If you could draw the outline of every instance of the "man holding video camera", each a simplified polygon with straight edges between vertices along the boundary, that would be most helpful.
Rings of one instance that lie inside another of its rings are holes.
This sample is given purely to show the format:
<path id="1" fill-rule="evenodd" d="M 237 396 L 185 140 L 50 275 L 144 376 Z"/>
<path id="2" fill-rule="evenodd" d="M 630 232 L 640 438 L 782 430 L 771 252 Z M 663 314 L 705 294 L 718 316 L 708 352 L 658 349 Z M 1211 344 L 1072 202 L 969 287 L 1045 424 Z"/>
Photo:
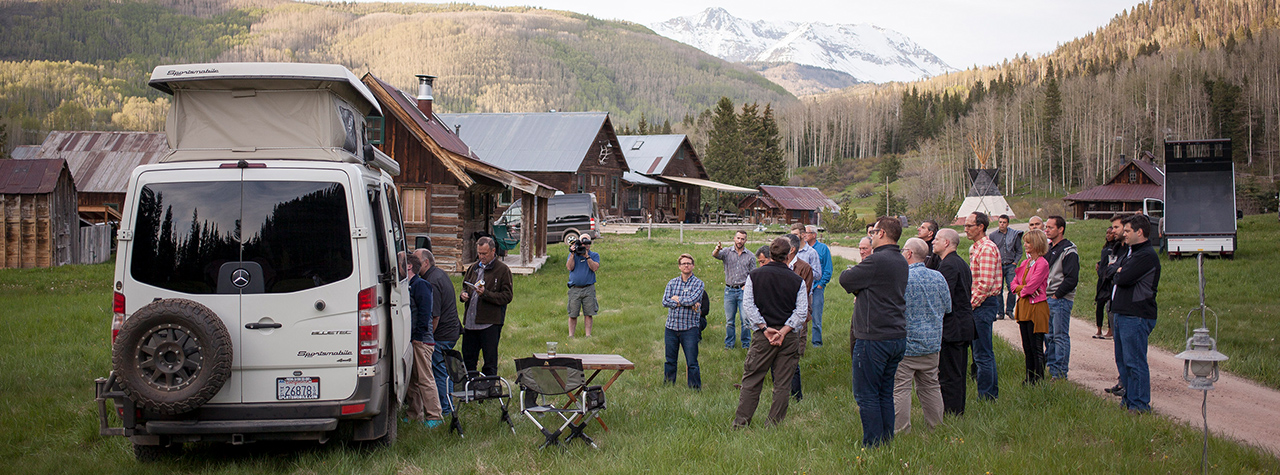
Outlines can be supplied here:
<path id="1" fill-rule="evenodd" d="M 598 312 L 598 306 L 595 289 L 596 277 L 596 272 L 600 266 L 600 258 L 599 254 L 590 250 L 592 241 L 588 235 L 581 235 L 578 240 L 570 242 L 569 247 L 570 252 L 567 258 L 566 267 L 569 272 L 567 307 L 569 320 L 568 325 L 570 338 L 575 336 L 578 316 L 580 312 L 585 317 L 584 326 L 584 333 L 587 338 L 592 336 L 593 318 Z"/>

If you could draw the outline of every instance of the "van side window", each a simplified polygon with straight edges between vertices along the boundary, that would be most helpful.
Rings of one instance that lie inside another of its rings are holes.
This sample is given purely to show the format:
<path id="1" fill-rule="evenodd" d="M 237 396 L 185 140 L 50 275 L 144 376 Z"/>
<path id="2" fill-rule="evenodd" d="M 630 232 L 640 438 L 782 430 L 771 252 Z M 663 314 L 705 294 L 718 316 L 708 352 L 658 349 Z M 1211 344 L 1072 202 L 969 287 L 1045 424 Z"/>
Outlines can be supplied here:
<path id="1" fill-rule="evenodd" d="M 400 206 L 398 200 L 398 194 L 393 186 L 389 184 L 384 184 L 384 194 L 387 198 L 390 221 L 389 229 L 391 230 L 394 248 L 398 255 L 407 251 Z M 401 281 L 409 277 L 405 271 L 399 272 Z M 403 265 L 400 269 L 404 269 Z"/>

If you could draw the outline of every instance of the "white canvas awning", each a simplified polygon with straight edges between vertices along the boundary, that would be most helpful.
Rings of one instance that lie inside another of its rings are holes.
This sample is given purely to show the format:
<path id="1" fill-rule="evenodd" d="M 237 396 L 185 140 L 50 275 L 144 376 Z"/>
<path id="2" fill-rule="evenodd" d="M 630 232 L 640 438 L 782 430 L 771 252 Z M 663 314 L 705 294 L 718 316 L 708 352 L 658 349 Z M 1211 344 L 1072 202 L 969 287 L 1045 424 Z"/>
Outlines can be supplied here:
<path id="1" fill-rule="evenodd" d="M 758 193 L 757 189 L 745 188 L 713 181 L 688 177 L 676 177 L 663 175 L 656 178 L 698 186 L 716 189 L 720 191 L 734 193 L 751 194 Z"/>

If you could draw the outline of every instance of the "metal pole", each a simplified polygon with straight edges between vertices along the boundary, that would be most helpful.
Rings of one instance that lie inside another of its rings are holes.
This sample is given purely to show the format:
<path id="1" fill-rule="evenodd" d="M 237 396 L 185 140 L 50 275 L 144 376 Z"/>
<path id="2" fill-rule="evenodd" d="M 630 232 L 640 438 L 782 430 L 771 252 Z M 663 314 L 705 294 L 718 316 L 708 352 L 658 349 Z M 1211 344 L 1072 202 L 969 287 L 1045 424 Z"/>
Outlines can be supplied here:
<path id="1" fill-rule="evenodd" d="M 684 245 L 684 223 L 682 220 L 679 225 L 680 233 L 680 243 Z"/>
<path id="2" fill-rule="evenodd" d="M 650 216 L 648 220 L 647 235 L 647 239 L 652 239 L 652 217 Z"/>

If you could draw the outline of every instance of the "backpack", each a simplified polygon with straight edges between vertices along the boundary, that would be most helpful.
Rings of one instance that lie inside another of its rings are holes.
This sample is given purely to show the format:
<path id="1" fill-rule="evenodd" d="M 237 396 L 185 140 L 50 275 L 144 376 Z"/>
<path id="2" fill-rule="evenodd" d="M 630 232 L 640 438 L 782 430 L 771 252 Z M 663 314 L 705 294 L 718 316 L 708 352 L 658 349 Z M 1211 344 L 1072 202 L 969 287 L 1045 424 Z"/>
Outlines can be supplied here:
<path id="1" fill-rule="evenodd" d="M 708 325 L 707 316 L 710 311 L 710 302 L 708 294 L 704 291 L 701 298 L 701 307 L 699 319 L 699 328 L 702 332 Z"/>

